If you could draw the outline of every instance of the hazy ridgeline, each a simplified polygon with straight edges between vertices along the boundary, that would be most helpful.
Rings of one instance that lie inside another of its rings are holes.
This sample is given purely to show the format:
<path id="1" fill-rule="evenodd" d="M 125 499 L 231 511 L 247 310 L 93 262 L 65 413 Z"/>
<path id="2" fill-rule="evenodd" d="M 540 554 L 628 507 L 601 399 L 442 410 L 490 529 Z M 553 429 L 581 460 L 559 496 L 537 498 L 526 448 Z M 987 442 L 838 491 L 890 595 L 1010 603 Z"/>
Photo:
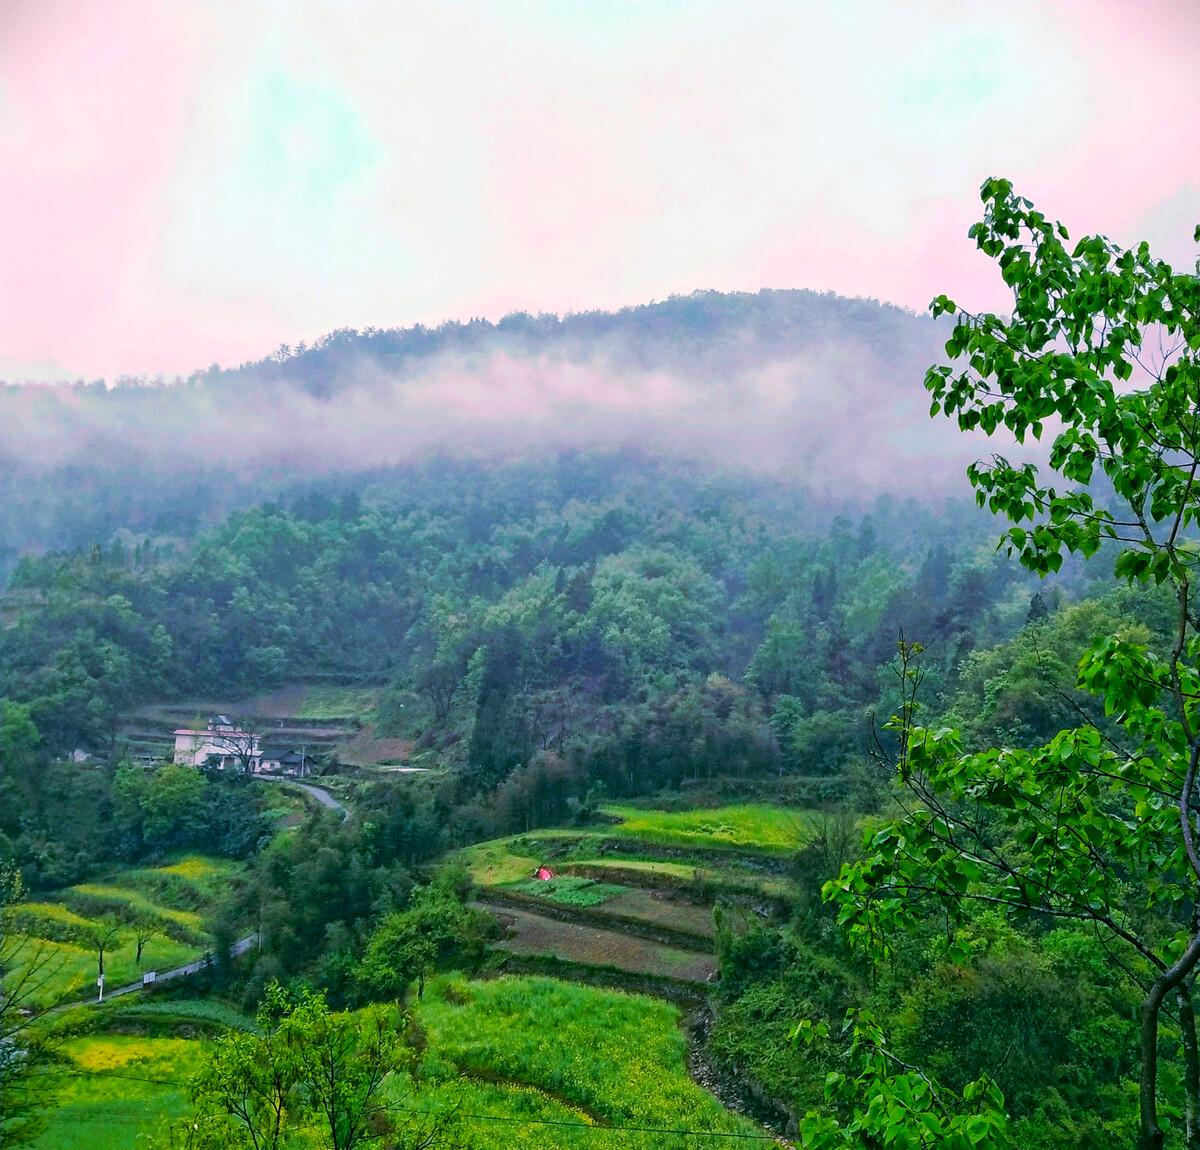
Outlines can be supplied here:
<path id="1" fill-rule="evenodd" d="M 930 421 L 921 381 L 925 368 L 941 354 L 941 335 L 933 321 L 887 305 L 804 291 L 766 291 L 755 294 L 700 293 L 612 313 L 587 313 L 565 317 L 520 315 L 426 328 L 332 332 L 312 347 L 282 348 L 271 358 L 225 371 L 214 366 L 185 381 L 8 385 L 0 390 L 0 571 L 25 549 L 87 545 L 118 528 L 176 534 L 219 520 L 233 507 L 287 495 L 320 480 L 422 462 L 433 457 L 535 457 L 562 450 L 631 448 L 734 470 L 753 469 L 807 490 L 814 506 L 833 509 L 868 502 L 882 491 L 922 497 L 964 492 L 963 465 L 979 448 L 947 423 Z"/>

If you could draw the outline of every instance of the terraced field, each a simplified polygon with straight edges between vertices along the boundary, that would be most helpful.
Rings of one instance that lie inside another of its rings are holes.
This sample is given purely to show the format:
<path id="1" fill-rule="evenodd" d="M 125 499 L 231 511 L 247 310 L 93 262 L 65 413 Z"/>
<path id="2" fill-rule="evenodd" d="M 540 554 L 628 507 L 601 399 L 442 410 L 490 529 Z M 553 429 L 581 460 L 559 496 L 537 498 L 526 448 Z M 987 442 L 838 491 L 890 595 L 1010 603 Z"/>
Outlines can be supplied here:
<path id="1" fill-rule="evenodd" d="M 689 1077 L 679 1009 L 656 999 L 574 985 L 553 979 L 506 977 L 482 983 L 454 977 L 435 980 L 416 1009 L 430 1041 L 424 1074 L 431 1085 L 425 1105 L 458 1105 L 465 1144 L 487 1150 L 517 1147 L 527 1150 L 682 1150 L 709 1145 L 770 1146 L 773 1140 L 749 1121 L 731 1113 Z M 670 1132 L 682 1129 L 718 1135 L 710 1138 Z"/>
<path id="2" fill-rule="evenodd" d="M 616 929 L 608 930 L 575 922 L 563 921 L 511 907 L 497 907 L 492 909 L 509 934 L 495 949 L 522 956 L 546 956 L 586 966 L 608 967 L 634 974 L 643 974 L 689 982 L 704 983 L 714 974 L 716 966 L 714 956 L 668 946 Z"/>
<path id="3" fill-rule="evenodd" d="M 676 812 L 617 806 L 603 808 L 604 822 L 591 827 L 543 831 L 480 844 L 458 854 L 477 884 L 479 902 L 496 914 L 507 933 L 497 950 L 527 958 L 543 956 L 585 967 L 608 967 L 634 974 L 701 983 L 713 975 L 714 902 L 717 897 L 746 898 L 761 906 L 787 897 L 793 890 L 786 862 L 804 840 L 806 812 L 759 805 L 741 805 L 707 810 Z M 556 875 L 547 881 L 534 876 L 545 865 Z"/>
<path id="4" fill-rule="evenodd" d="M 105 977 L 108 990 L 140 980 L 144 971 L 172 969 L 197 959 L 211 944 L 204 917 L 239 870 L 238 864 L 192 854 L 162 867 L 132 869 L 114 873 L 107 881 L 77 885 L 41 899 L 15 905 L 8 912 L 10 932 L 21 940 L 13 977 L 36 965 L 38 972 L 25 1005 L 38 1010 L 93 994 L 97 971 L 96 933 L 116 928 L 105 950 Z M 139 963 L 137 955 L 137 924 L 149 926 Z"/>
<path id="5" fill-rule="evenodd" d="M 659 924 L 671 929 L 710 939 L 715 937 L 715 927 L 711 906 L 669 897 L 659 890 L 627 887 L 603 904 L 610 913 L 654 924 Z"/>
<path id="6" fill-rule="evenodd" d="M 679 1011 L 667 1001 L 580 985 L 586 981 L 633 986 L 685 1002 L 701 992 L 714 973 L 712 904 L 717 894 L 763 900 L 790 888 L 786 862 L 802 812 L 771 819 L 752 807 L 700 813 L 608 808 L 609 823 L 496 840 L 459 853 L 478 883 L 478 897 L 507 929 L 495 950 L 516 969 L 544 971 L 555 977 L 503 976 L 477 983 L 446 975 L 431 981 L 416 1008 L 428 1039 L 417 1082 L 393 1081 L 397 1111 L 456 1112 L 458 1141 L 482 1150 L 574 1148 L 678 1150 L 708 1144 L 770 1145 L 770 1138 L 698 1087 L 689 1077 Z M 59 1108 L 38 1149 L 131 1147 L 185 1109 L 184 1081 L 203 1055 L 205 1038 L 180 1038 L 247 1023 L 218 1003 L 187 1004 L 132 998 L 102 1009 L 145 1034 L 95 1034 L 69 1040 Z M 146 944 L 142 968 L 192 958 L 206 947 L 205 914 L 236 868 L 192 855 L 162 867 L 126 871 L 20 907 L 30 939 L 61 950 L 64 964 L 39 1005 L 71 1001 L 90 991 L 95 971 L 95 948 L 80 941 L 102 920 L 118 913 L 155 917 L 164 933 Z M 131 932 L 125 926 L 106 958 L 109 986 L 139 977 Z M 547 882 L 532 878 L 540 864 L 551 865 L 558 877 Z"/>
<path id="7" fill-rule="evenodd" d="M 769 899 L 787 899 L 795 894 L 795 886 L 784 874 L 745 865 L 745 860 L 736 858 L 721 866 L 702 865 L 698 862 L 687 864 L 665 859 L 635 858 L 620 856 L 580 860 L 567 859 L 555 867 L 558 873 L 590 876 L 605 882 L 625 882 L 641 885 L 649 884 L 683 890 L 707 891 L 711 894 L 756 895 Z"/>
<path id="8" fill-rule="evenodd" d="M 397 1074 L 384 1085 L 396 1117 L 420 1126 L 426 1114 L 455 1114 L 449 1144 L 483 1150 L 682 1150 L 705 1145 L 772 1145 L 772 1139 L 749 1121 L 729 1111 L 689 1078 L 679 1009 L 657 999 L 575 985 L 548 978 L 509 977 L 473 982 L 457 975 L 431 979 L 422 1000 L 413 1004 L 425 1038 L 417 1076 Z M 67 1039 L 62 1047 L 66 1060 L 57 1080 L 58 1104 L 35 1150 L 120 1150 L 140 1146 L 186 1112 L 186 1080 L 201 1066 L 210 1038 L 182 1037 L 180 1028 L 248 1027 L 248 1020 L 214 1001 L 139 1003 L 131 1000 L 99 1012 L 100 1032 Z M 166 1029 L 138 1035 L 106 1032 L 156 1020 Z M 294 1145 L 313 1145 L 301 1131 Z"/>
<path id="9" fill-rule="evenodd" d="M 609 830 L 612 836 L 671 847 L 698 848 L 705 850 L 744 850 L 767 855 L 786 856 L 795 852 L 804 840 L 806 812 L 766 804 L 742 804 L 716 808 L 675 812 L 622 806 L 604 807 L 603 813 L 620 821 Z"/>

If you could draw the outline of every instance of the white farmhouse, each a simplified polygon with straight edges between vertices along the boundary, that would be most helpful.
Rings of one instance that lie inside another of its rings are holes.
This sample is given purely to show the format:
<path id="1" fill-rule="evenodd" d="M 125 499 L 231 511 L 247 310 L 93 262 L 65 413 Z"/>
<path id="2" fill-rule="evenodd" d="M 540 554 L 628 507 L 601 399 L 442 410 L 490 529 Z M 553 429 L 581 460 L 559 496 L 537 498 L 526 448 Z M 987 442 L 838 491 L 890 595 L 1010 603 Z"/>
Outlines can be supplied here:
<path id="1" fill-rule="evenodd" d="M 221 769 L 238 768 L 250 771 L 258 770 L 261 758 L 260 735 L 243 730 L 223 714 L 212 718 L 204 730 L 180 729 L 174 731 L 175 743 L 173 761 L 177 764 L 199 767 L 208 766 Z"/>

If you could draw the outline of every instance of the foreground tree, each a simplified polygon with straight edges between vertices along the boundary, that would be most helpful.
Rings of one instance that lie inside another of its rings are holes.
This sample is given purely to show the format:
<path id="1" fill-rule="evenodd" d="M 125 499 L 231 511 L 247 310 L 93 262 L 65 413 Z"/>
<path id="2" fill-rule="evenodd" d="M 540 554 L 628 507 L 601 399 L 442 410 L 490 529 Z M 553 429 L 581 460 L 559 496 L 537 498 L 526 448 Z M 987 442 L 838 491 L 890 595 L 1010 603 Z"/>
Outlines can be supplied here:
<path id="1" fill-rule="evenodd" d="M 426 978 L 441 966 L 454 962 L 470 964 L 480 957 L 488 920 L 485 916 L 466 907 L 454 885 L 456 876 L 447 871 L 427 887 L 418 889 L 406 910 L 385 916 L 369 938 L 362 961 L 355 975 L 360 993 L 368 999 L 402 1000 L 413 980 L 417 982 L 417 998 L 423 997 Z"/>
<path id="2" fill-rule="evenodd" d="M 453 1115 L 423 1112 L 397 1104 L 398 1091 L 384 1087 L 395 1074 L 411 1068 L 413 1053 L 406 1039 L 409 1017 L 393 1007 L 374 1006 L 352 1014 L 330 1011 L 323 994 L 302 993 L 297 999 L 273 982 L 256 1016 L 257 1033 L 231 1032 L 218 1041 L 204 1068 L 191 1083 L 193 1114 L 171 1129 L 168 1144 L 194 1150 L 277 1150 L 288 1145 L 318 1145 L 333 1150 L 350 1150 L 382 1142 L 399 1150 L 424 1150 L 447 1143 Z"/>
<path id="3" fill-rule="evenodd" d="M 9 909 L 24 896 L 19 873 L 10 866 L 0 865 L 0 1148 L 23 1146 L 35 1141 L 45 1125 L 44 1119 L 52 1100 L 46 1068 L 51 1055 L 44 1038 L 32 1034 L 33 1009 L 42 991 L 61 969 L 62 961 L 51 947 L 16 930 Z"/>
<path id="4" fill-rule="evenodd" d="M 952 923 L 976 904 L 999 906 L 1016 915 L 1090 923 L 1142 988 L 1138 1150 L 1162 1148 L 1160 1059 L 1169 1048 L 1179 1053 L 1185 1145 L 1200 1148 L 1200 1061 L 1191 996 L 1200 956 L 1200 859 L 1196 783 L 1200 757 L 1200 620 L 1192 586 L 1200 553 L 1195 533 L 1200 507 L 1200 280 L 1152 257 L 1146 243 L 1128 251 L 1097 235 L 1068 248 L 1068 233 L 1014 193 L 1010 182 L 993 178 L 983 185 L 984 216 L 969 233 L 1014 291 L 1011 317 L 963 312 L 944 295 L 933 302 L 933 313 L 957 317 L 946 350 L 956 364 L 933 366 L 925 379 L 934 405 L 967 431 L 1006 432 L 1021 445 L 1053 432 L 1045 468 L 995 455 L 967 472 L 980 503 L 1011 522 L 1001 541 L 1030 571 L 1057 572 L 1066 554 L 1113 553 L 1118 578 L 1170 586 L 1176 603 L 1176 634 L 1169 650 L 1156 652 L 1117 636 L 1099 637 L 1080 664 L 1079 684 L 1099 696 L 1112 725 L 1083 724 L 1030 751 L 1003 747 L 970 754 L 957 731 L 923 729 L 918 720 L 918 646 L 902 647 L 903 707 L 892 723 L 900 750 L 893 764 L 910 797 L 904 816 L 876 830 L 863 861 L 847 866 L 826 891 L 856 939 L 877 949 L 934 906 Z M 1179 1038 L 1169 1046 L 1161 1028 L 1169 1019 Z"/>
<path id="5" fill-rule="evenodd" d="M 303 1001 L 296 1012 L 297 1024 L 304 1028 L 303 1071 L 308 1104 L 322 1122 L 330 1150 L 355 1150 L 383 1128 L 390 1112 L 380 1095 L 384 1079 L 408 1061 L 403 1035 L 409 1019 L 393 1008 L 371 1007 L 354 1014 L 330 1012 L 319 997 Z"/>

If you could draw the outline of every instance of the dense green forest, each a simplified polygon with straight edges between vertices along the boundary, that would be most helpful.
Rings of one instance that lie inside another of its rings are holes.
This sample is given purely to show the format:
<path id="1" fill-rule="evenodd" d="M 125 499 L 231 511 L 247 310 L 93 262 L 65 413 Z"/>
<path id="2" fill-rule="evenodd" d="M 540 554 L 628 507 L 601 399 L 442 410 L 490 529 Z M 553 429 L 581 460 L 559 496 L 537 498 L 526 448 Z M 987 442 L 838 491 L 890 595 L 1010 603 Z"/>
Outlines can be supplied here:
<path id="1" fill-rule="evenodd" d="M 969 457 L 952 434 L 935 434 L 910 384 L 941 349 L 937 324 L 899 308 L 812 291 L 763 291 L 756 294 L 701 292 L 614 312 L 509 317 L 402 329 L 333 332 L 310 347 L 284 348 L 262 361 L 225 369 L 214 366 L 185 380 L 129 380 L 0 386 L 0 576 L 26 551 L 90 547 L 119 531 L 180 538 L 269 499 L 288 503 L 307 488 L 359 490 L 373 486 L 372 470 L 443 459 L 545 458 L 564 450 L 617 451 L 632 443 L 648 452 L 741 471 L 768 468 L 820 495 L 807 505 L 806 520 L 825 522 L 882 492 L 942 496 Z M 835 450 L 843 433 L 859 445 L 853 453 Z"/>
<path id="2" fill-rule="evenodd" d="M 613 796 L 646 795 L 714 780 L 803 778 L 812 797 L 832 797 L 847 768 L 865 757 L 871 712 L 889 708 L 887 673 L 899 632 L 924 635 L 946 691 L 976 653 L 1011 635 L 1030 613 L 1031 585 L 987 547 L 984 521 L 969 508 L 933 509 L 884 497 L 856 520 L 836 518 L 824 532 L 809 529 L 802 495 L 761 481 L 714 477 L 693 466 L 626 454 L 576 455 L 505 465 L 435 463 L 374 480 L 372 495 L 308 493 L 286 508 L 272 504 L 241 512 L 184 544 L 122 534 L 84 551 L 23 557 L 11 577 L 0 644 L 0 692 L 33 726 L 40 751 L 54 758 L 80 747 L 121 759 L 120 716 L 146 701 L 247 696 L 295 679 L 383 685 L 377 724 L 461 770 L 453 826 L 479 816 L 465 800 L 507 785 L 503 804 L 514 829 L 565 815 L 567 802 L 598 786 Z"/>

